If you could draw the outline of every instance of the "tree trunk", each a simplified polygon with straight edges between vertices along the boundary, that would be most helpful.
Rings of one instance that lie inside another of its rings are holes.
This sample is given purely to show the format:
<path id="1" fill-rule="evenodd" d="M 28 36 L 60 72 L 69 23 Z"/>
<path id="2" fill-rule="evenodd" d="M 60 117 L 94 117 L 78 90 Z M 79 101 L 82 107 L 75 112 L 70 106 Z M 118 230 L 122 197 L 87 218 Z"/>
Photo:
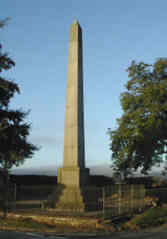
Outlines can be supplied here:
<path id="1" fill-rule="evenodd" d="M 4 189 L 3 202 L 3 206 L 2 211 L 3 209 L 3 216 L 2 216 L 4 220 L 7 216 L 8 210 L 8 196 L 9 184 L 8 175 L 8 171 L 6 167 L 5 166 L 4 173 Z"/>

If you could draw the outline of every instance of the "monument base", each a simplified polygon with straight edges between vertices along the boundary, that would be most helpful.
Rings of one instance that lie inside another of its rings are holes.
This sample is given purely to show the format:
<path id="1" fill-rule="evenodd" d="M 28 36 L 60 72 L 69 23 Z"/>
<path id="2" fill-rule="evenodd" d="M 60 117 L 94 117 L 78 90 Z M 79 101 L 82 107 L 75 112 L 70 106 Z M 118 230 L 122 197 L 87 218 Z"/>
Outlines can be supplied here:
<path id="1" fill-rule="evenodd" d="M 53 208 L 63 211 L 66 210 L 71 211 L 75 210 L 76 211 L 85 211 L 86 206 L 84 201 L 85 201 L 83 192 L 82 188 L 89 184 L 89 169 L 87 168 L 81 168 L 73 166 L 74 167 L 66 167 L 58 168 L 58 184 L 55 190 L 51 196 L 50 197 L 50 201 Z"/>
<path id="2" fill-rule="evenodd" d="M 71 212 L 75 211 L 79 212 L 92 211 L 96 210 L 100 208 L 99 199 L 102 198 L 102 190 L 96 187 L 87 186 L 83 187 L 78 187 L 66 186 L 59 184 L 55 189 L 52 195 L 49 196 L 48 203 L 49 207 L 55 209 L 53 210 L 65 212 L 66 211 Z"/>
<path id="3" fill-rule="evenodd" d="M 55 204 L 55 208 L 61 211 L 74 211 L 72 210 L 79 211 L 85 211 L 85 207 L 83 199 L 83 196 L 80 188 L 76 187 L 65 187 L 59 195 L 58 194 L 58 199 L 56 203 Z"/>

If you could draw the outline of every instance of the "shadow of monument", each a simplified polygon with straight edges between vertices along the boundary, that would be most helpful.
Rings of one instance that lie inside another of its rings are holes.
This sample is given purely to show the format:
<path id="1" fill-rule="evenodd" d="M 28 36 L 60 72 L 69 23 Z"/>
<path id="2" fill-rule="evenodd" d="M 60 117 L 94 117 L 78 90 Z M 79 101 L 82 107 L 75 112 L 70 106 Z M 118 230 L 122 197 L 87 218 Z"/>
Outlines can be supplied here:
<path id="1" fill-rule="evenodd" d="M 52 193 L 48 196 L 48 199 L 43 202 L 43 208 L 46 209 L 56 208 L 56 206 L 58 202 L 60 195 L 62 195 L 63 190 L 65 189 L 65 185 L 61 184 L 59 184 L 55 186 Z"/>

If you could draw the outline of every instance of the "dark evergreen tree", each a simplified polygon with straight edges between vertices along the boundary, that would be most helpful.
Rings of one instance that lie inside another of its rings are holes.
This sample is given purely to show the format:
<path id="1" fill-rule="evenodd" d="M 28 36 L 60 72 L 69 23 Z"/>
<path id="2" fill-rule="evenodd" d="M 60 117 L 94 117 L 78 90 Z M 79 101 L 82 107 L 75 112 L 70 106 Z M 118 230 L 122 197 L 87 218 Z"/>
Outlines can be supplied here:
<path id="1" fill-rule="evenodd" d="M 24 163 L 24 159 L 31 158 L 33 154 L 38 148 L 27 140 L 30 132 L 31 125 L 25 122 L 25 119 L 28 113 L 21 110 L 14 110 L 10 109 L 10 102 L 13 97 L 15 93 L 21 93 L 18 85 L 12 81 L 8 80 L 2 76 L 2 72 L 10 69 L 15 66 L 15 62 L 5 53 L 3 53 L 3 47 L 0 43 L 0 165 L 2 169 L 4 180 L 4 202 L 3 206 L 4 212 L 4 217 L 6 217 L 7 210 L 8 206 L 8 199 L 9 171 L 13 166 L 18 166 Z M 4 27 L 5 21 L 0 21 L 0 27 Z"/>

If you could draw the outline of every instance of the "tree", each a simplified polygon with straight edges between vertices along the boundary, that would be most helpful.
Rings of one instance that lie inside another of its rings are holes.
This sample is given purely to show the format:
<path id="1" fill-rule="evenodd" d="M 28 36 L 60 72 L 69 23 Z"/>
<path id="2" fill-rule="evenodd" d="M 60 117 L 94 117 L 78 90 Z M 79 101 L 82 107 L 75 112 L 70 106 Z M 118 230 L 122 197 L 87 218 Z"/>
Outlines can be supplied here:
<path id="1" fill-rule="evenodd" d="M 3 170 L 4 182 L 5 186 L 4 187 L 5 191 L 4 192 L 4 217 L 6 217 L 8 204 L 8 185 L 9 171 L 14 165 L 18 166 L 23 163 L 26 158 L 32 158 L 33 154 L 38 148 L 34 145 L 28 142 L 28 138 L 30 131 L 31 125 L 24 121 L 26 117 L 29 112 L 25 112 L 21 110 L 14 110 L 10 109 L 9 105 L 11 100 L 15 93 L 20 93 L 19 86 L 15 83 L 11 81 L 6 79 L 2 76 L 2 72 L 8 70 L 16 64 L 6 53 L 2 53 L 2 45 L 0 45 L 0 147 L 0 164 Z M 0 27 L 4 26 L 4 21 L 0 22 Z"/>
<path id="2" fill-rule="evenodd" d="M 112 166 L 115 173 L 122 173 L 125 177 L 133 171 L 141 170 L 141 173 L 146 174 L 153 166 L 160 165 L 164 158 L 164 155 L 167 155 L 167 81 L 167 58 L 161 58 L 156 60 L 153 65 L 145 64 L 143 61 L 137 64 L 134 60 L 127 70 L 130 78 L 126 85 L 126 91 L 122 93 L 120 98 L 123 114 L 121 118 L 117 119 L 118 126 L 116 130 L 109 129 L 108 131 L 110 138 L 110 148 L 112 151 Z"/>

